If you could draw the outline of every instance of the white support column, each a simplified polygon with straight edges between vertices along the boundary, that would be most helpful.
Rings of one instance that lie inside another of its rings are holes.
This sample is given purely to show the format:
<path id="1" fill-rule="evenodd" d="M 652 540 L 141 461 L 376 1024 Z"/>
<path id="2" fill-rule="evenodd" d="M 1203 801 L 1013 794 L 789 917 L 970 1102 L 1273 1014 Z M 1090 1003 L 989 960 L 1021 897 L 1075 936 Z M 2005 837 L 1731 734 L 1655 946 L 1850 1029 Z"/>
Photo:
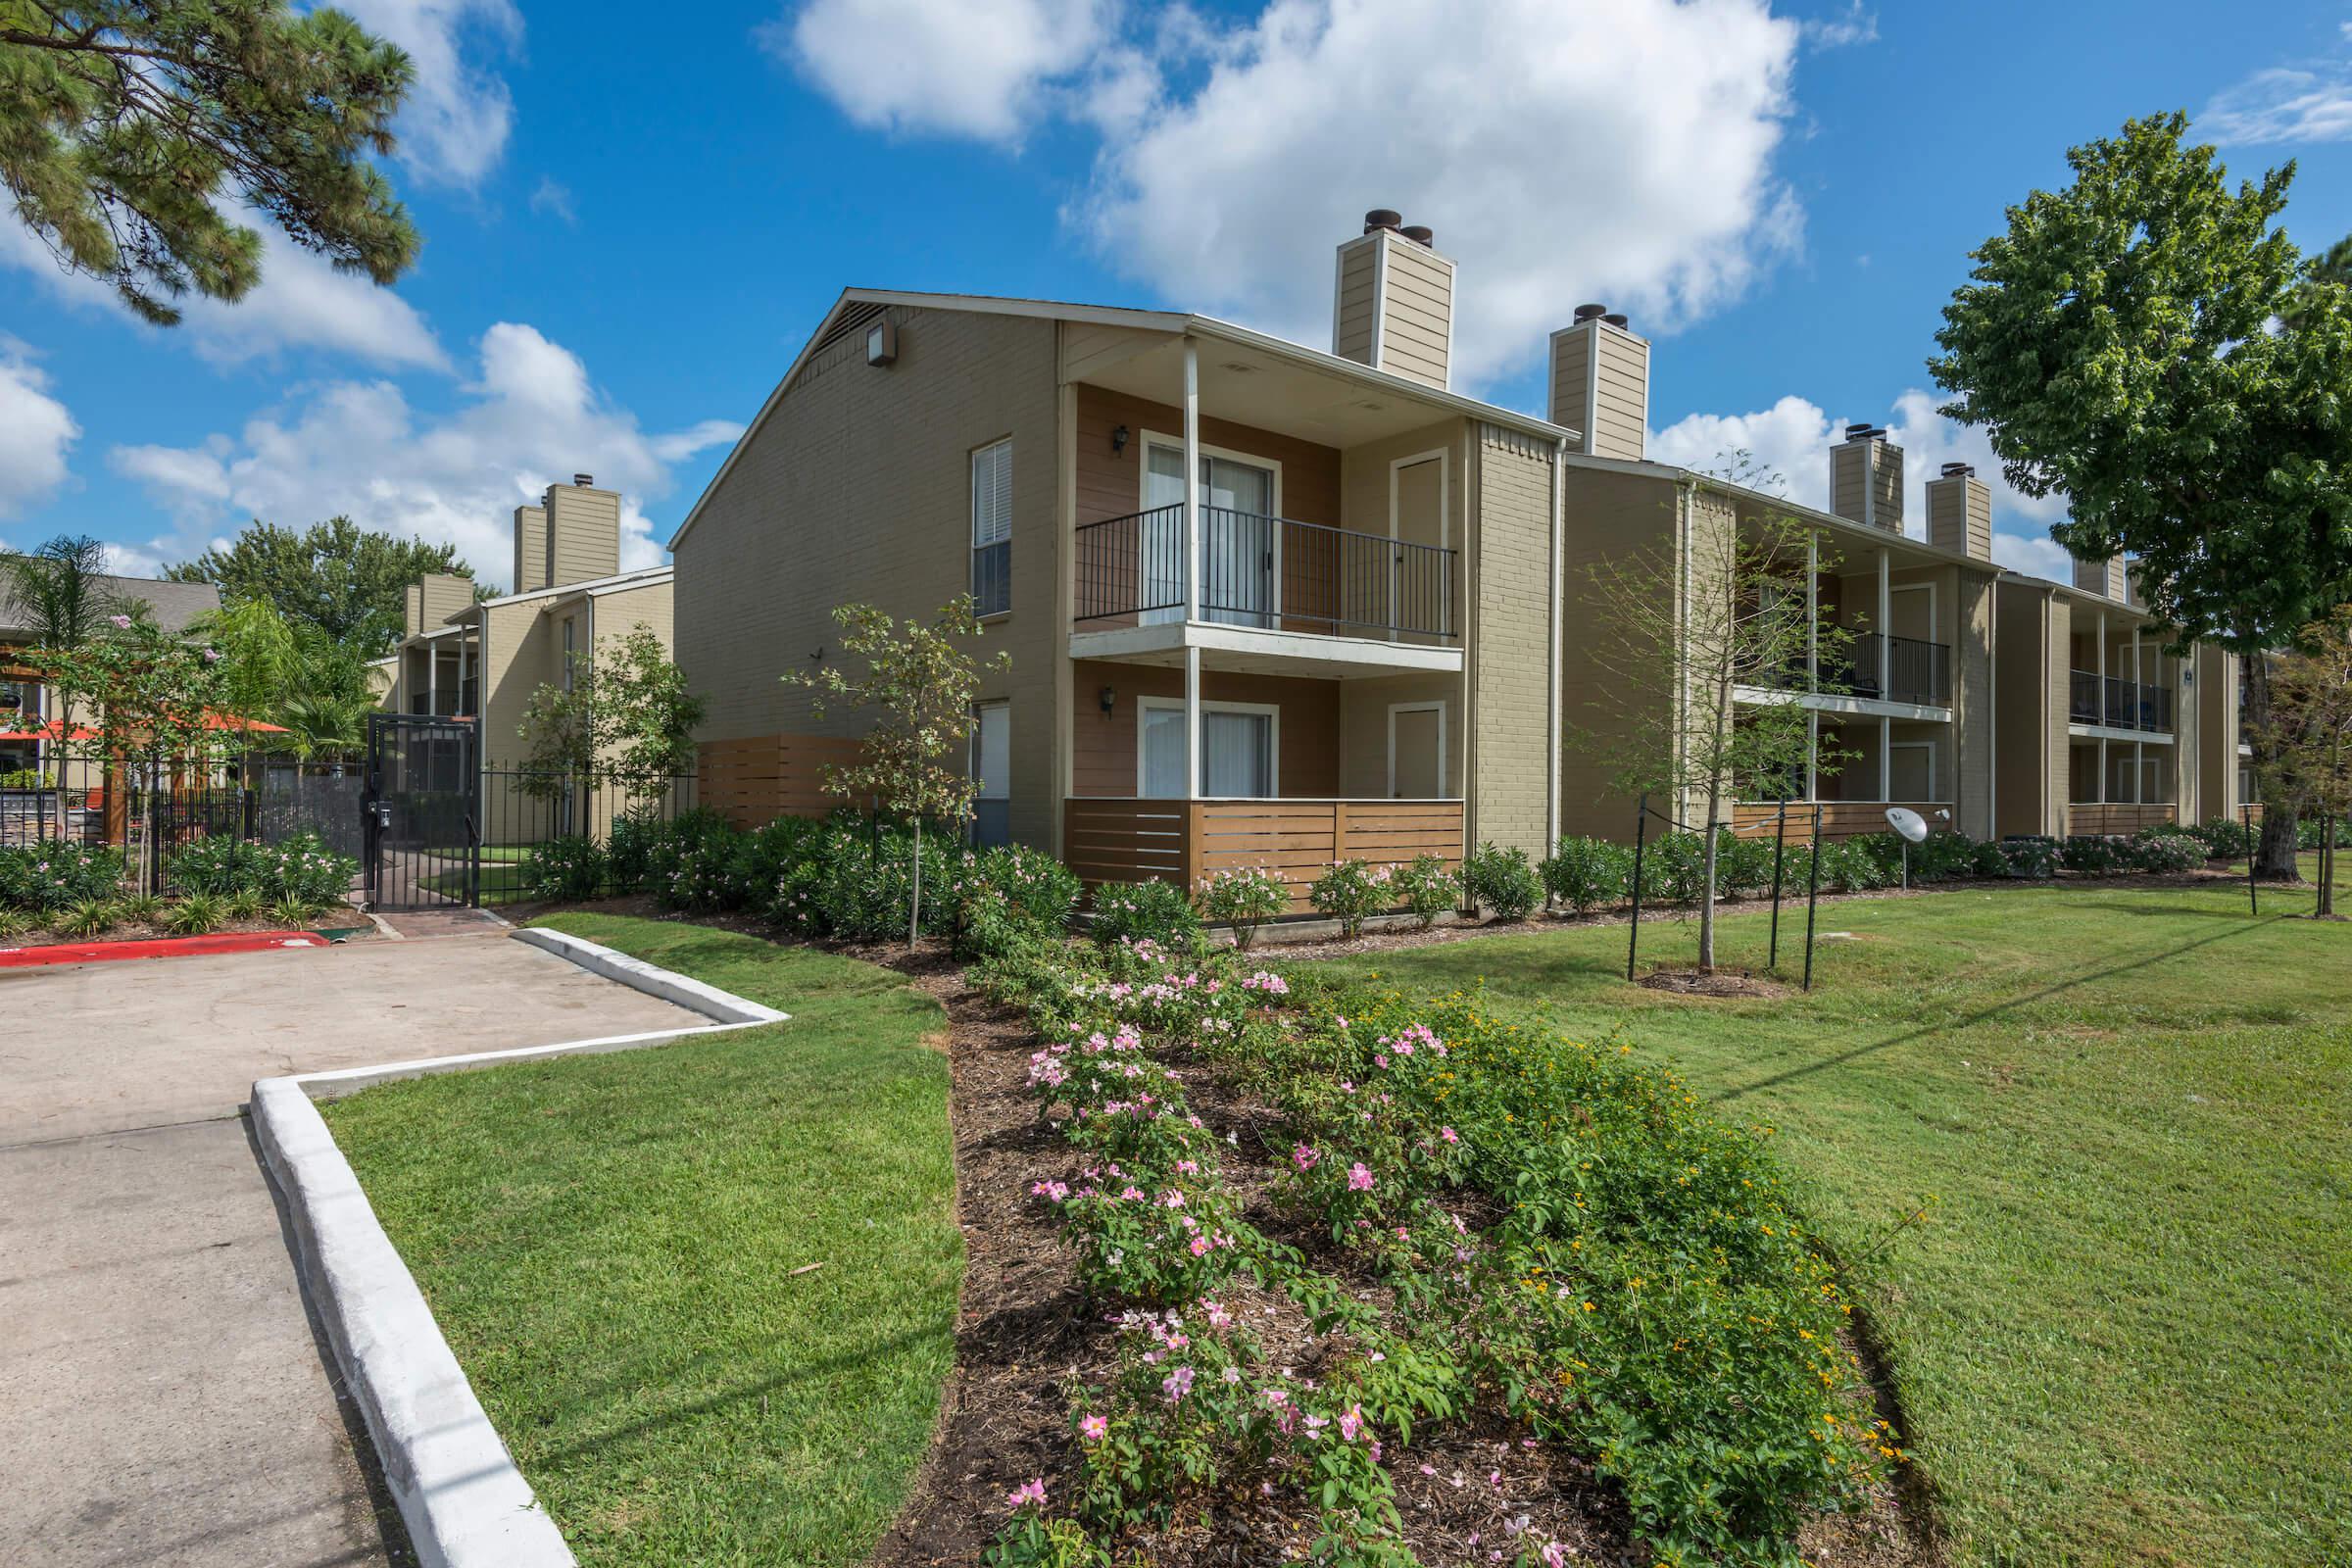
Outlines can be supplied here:
<path id="1" fill-rule="evenodd" d="M 2134 804 L 2146 804 L 2145 789 L 2145 742 L 2134 742 L 2134 767 L 2133 798 Z"/>
<path id="2" fill-rule="evenodd" d="M 1819 535 L 1809 531 L 1807 538 L 1807 566 L 1806 599 L 1808 639 L 1807 652 L 1808 691 L 1818 691 L 1819 659 L 1818 611 Z M 1814 719 L 1814 729 L 1817 740 L 1818 718 L 1817 712 Z M 1812 798 L 1809 786 L 1808 799 Z"/>
<path id="3" fill-rule="evenodd" d="M 1200 799 L 1202 767 L 1200 746 L 1200 650 L 1196 646 L 1189 646 L 1185 651 L 1185 800 Z"/>
<path id="4" fill-rule="evenodd" d="M 1880 647 L 1878 694 L 1882 701 L 1891 700 L 1890 579 L 1890 561 L 1888 552 L 1883 549 L 1878 552 L 1878 595 L 1877 625 Z"/>
<path id="5" fill-rule="evenodd" d="M 1820 712 L 1816 710 L 1808 713 L 1808 732 L 1809 748 L 1806 761 L 1805 784 L 1805 797 L 1808 802 L 1819 801 L 1818 788 L 1817 761 L 1819 749 Z"/>
<path id="6" fill-rule="evenodd" d="M 2094 804 L 2107 804 L 2108 786 L 2108 741 L 2102 736 L 2097 742 L 2097 752 L 2096 762 L 2097 778 L 2094 794 Z"/>
<path id="7" fill-rule="evenodd" d="M 435 644 L 427 642 L 425 646 L 428 669 L 427 686 L 428 703 L 427 713 L 431 716 L 439 716 L 437 690 L 438 683 L 439 650 Z"/>
<path id="8" fill-rule="evenodd" d="M 1186 617 L 1188 624 L 1200 620 L 1201 577 L 1200 411 L 1197 340 L 1188 335 L 1184 340 L 1183 437 L 1186 577 Z M 1185 674 L 1185 799 L 1199 799 L 1202 767 L 1200 649 L 1187 641 Z"/>
<path id="9" fill-rule="evenodd" d="M 1880 739 L 1880 800 L 1882 804 L 1891 803 L 1891 717 L 1882 716 Z"/>
<path id="10" fill-rule="evenodd" d="M 2106 685 L 2108 671 L 2107 662 L 2107 625 L 2105 613 L 2101 612 L 2097 617 L 2097 642 L 2095 667 L 2098 678 L 2097 691 L 2097 723 L 2103 727 L 2109 721 Z M 2102 801 L 2104 798 L 2104 752 L 2102 747 Z"/>

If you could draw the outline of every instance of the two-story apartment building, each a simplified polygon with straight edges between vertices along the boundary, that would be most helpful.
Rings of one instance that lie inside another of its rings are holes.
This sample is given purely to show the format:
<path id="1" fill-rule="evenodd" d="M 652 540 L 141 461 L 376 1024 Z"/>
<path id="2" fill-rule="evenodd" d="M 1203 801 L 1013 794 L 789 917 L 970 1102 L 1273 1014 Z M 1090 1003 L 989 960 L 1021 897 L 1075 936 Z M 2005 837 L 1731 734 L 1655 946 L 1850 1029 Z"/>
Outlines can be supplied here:
<path id="1" fill-rule="evenodd" d="M 470 576 L 428 574 L 407 588 L 405 636 L 379 664 L 380 707 L 394 712 L 480 717 L 484 765 L 517 766 L 523 712 L 532 693 L 544 684 L 564 685 L 601 643 L 643 626 L 670 647 L 673 619 L 671 567 L 620 570 L 620 496 L 581 473 L 570 484 L 548 485 L 540 504 L 514 509 L 513 592 L 484 598 Z"/>
<path id="2" fill-rule="evenodd" d="M 32 627 L 7 624 L 18 618 L 4 595 L 0 597 L 0 776 L 27 778 L 55 788 L 62 784 L 69 794 L 84 794 L 98 787 L 100 770 L 95 762 L 77 758 L 64 764 L 65 778 L 59 779 L 60 758 L 73 748 L 60 745 L 58 700 L 23 657 L 37 635 Z M 220 608 L 220 592 L 213 583 L 105 576 L 97 584 L 101 599 L 142 612 L 167 631 L 183 632 L 198 616 Z"/>
<path id="3" fill-rule="evenodd" d="M 747 821 L 827 808 L 821 769 L 854 750 L 861 715 L 814 712 L 808 693 L 779 678 L 840 656 L 834 608 L 858 601 L 912 618 L 966 591 L 1011 666 L 983 690 L 972 760 L 982 785 L 981 833 L 1054 849 L 1088 878 L 1198 878 L 1233 864 L 1275 865 L 1298 888 L 1335 856 L 1395 859 L 1492 840 L 1540 854 L 1564 830 L 1630 836 L 1635 809 L 1569 731 L 1609 709 L 1585 566 L 1638 549 L 1687 550 L 1695 530 L 1794 521 L 1813 542 L 1801 591 L 1820 619 L 1858 632 L 1843 668 L 1798 670 L 1741 703 L 1799 703 L 1841 763 L 1782 784 L 1802 817 L 1821 802 L 1827 832 L 1874 831 L 1896 803 L 1980 837 L 2008 817 L 1999 796 L 1997 594 L 1988 488 L 1956 467 L 1929 484 L 1925 540 L 1905 533 L 1901 453 L 1881 430 L 1855 425 L 1830 454 L 1833 509 L 1825 513 L 1645 457 L 1649 345 L 1602 307 L 1585 307 L 1551 340 L 1544 418 L 1460 396 L 1448 387 L 1454 264 L 1391 212 L 1338 248 L 1330 353 L 1192 313 L 866 289 L 844 291 L 674 535 L 679 662 L 708 704 L 702 798 Z M 1756 830 L 1767 808 L 1751 801 L 1734 818 Z M 1719 591 L 1686 572 L 1680 594 Z"/>

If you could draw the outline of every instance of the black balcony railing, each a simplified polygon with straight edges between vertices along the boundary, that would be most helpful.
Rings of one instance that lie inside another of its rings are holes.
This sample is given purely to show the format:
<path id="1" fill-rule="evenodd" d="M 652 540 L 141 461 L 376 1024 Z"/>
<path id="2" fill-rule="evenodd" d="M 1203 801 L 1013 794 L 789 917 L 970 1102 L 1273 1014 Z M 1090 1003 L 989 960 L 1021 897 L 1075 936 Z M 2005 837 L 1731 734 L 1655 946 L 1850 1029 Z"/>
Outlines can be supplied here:
<path id="1" fill-rule="evenodd" d="M 1943 706 L 1950 702 L 1950 650 L 1946 645 L 1907 638 L 1866 633 L 1854 635 L 1844 658 L 1823 657 L 1819 664 L 1823 690 L 1863 698 L 1928 706 Z M 1801 658 L 1793 662 L 1790 685 L 1803 686 L 1806 665 Z M 1882 651 L 1885 659 L 1883 679 Z"/>
<path id="2" fill-rule="evenodd" d="M 1355 636 L 1404 636 L 1449 642 L 1459 640 L 1457 551 L 1225 508 L 1203 507 L 1200 512 L 1202 575 L 1199 612 L 1204 620 L 1252 628 Z M 1181 619 L 1187 600 L 1184 506 L 1171 505 L 1081 526 L 1077 531 L 1074 621 L 1083 626 Z"/>
<path id="3" fill-rule="evenodd" d="M 2174 729 L 2175 694 L 2170 687 L 2073 669 L 2070 684 L 2070 717 L 2073 722 L 2150 732 L 2169 733 Z"/>

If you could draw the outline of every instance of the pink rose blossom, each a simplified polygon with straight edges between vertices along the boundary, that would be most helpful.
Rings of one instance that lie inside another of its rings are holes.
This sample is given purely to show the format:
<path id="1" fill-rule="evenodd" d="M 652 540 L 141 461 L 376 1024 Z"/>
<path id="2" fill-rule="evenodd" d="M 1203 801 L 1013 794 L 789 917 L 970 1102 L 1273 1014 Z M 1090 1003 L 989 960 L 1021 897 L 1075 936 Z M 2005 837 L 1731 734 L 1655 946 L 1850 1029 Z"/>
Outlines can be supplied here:
<path id="1" fill-rule="evenodd" d="M 1016 1509 L 1031 1503 L 1043 1508 L 1047 1499 L 1045 1487 L 1042 1477 L 1036 1477 L 1006 1494 L 1007 1506 Z"/>
<path id="2" fill-rule="evenodd" d="M 1079 1424 L 1080 1434 L 1087 1442 L 1098 1442 L 1107 1437 L 1108 1425 L 1106 1417 L 1100 1415 L 1089 1415 L 1082 1418 Z"/>

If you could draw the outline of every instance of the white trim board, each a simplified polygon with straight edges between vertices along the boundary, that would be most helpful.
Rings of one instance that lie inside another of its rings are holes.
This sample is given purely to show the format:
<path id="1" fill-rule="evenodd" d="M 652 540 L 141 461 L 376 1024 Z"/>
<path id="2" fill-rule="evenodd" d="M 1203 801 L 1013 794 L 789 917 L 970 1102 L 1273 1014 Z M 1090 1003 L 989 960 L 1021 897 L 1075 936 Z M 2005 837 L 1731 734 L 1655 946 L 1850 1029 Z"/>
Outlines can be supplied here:
<path id="1" fill-rule="evenodd" d="M 576 1560 L 513 1461 L 314 1102 L 376 1083 L 507 1061 L 633 1049 L 784 1021 L 789 1015 L 598 945 L 555 931 L 522 930 L 514 937 L 608 978 L 702 1014 L 712 1021 L 678 1029 L 263 1079 L 254 1084 L 249 1110 L 267 1167 L 286 1202 L 299 1270 L 320 1317 L 340 1371 L 376 1446 L 387 1482 L 423 1568 L 569 1568 Z"/>

